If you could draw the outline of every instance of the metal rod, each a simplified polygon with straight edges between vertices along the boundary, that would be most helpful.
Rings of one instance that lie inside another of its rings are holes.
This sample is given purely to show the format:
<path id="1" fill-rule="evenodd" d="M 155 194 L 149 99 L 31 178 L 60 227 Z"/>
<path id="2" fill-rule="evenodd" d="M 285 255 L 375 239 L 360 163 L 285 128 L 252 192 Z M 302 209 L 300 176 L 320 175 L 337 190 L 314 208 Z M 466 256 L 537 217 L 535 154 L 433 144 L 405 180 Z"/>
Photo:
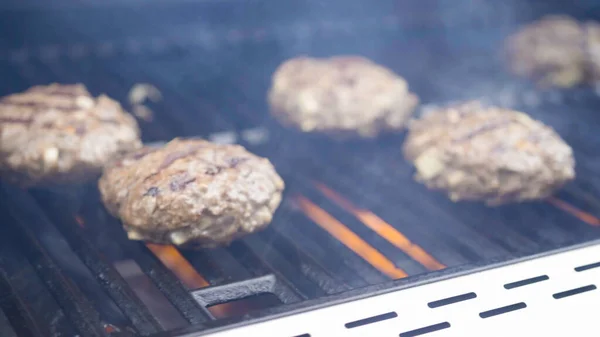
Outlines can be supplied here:
<path id="1" fill-rule="evenodd" d="M 104 329 L 99 314 L 77 286 L 77 285 L 67 278 L 63 272 L 52 259 L 25 223 L 23 223 L 23 215 L 10 209 L 8 211 L 16 221 L 9 225 L 14 228 L 15 239 L 38 274 L 53 295 L 58 304 L 62 307 L 65 313 L 80 332 L 86 336 L 95 337 L 107 337 L 108 335 Z M 12 197 L 7 192 L 3 186 L 2 191 L 3 197 L 8 200 Z"/>
<path id="2" fill-rule="evenodd" d="M 171 303 L 191 324 L 198 324 L 212 319 L 212 317 L 206 308 L 202 307 L 192 296 L 179 280 L 159 261 L 154 257 L 147 247 L 140 243 L 129 243 L 129 246 L 138 246 L 138 248 L 130 250 L 135 260 L 138 264 L 143 272 L 148 276 Z"/>
<path id="3" fill-rule="evenodd" d="M 0 307 L 6 316 L 7 322 L 10 322 L 14 330 L 15 331 L 10 331 L 8 327 L 0 327 L 0 331 L 3 337 L 16 337 L 15 332 L 20 336 L 27 337 L 43 337 L 50 336 L 49 332 L 41 326 L 38 323 L 32 316 L 29 311 L 26 304 L 19 298 L 9 282 L 8 277 L 2 268 L 3 258 L 0 256 Z"/>
<path id="4" fill-rule="evenodd" d="M 130 320 L 137 331 L 142 335 L 149 335 L 163 330 L 159 323 L 140 299 L 136 295 L 119 273 L 108 263 L 104 259 L 93 242 L 87 238 L 83 231 L 75 222 L 72 218 L 63 217 L 60 221 L 55 221 L 54 224 L 64 237 L 73 251 L 78 255 L 81 260 L 90 270 L 97 280 L 117 305 Z"/>

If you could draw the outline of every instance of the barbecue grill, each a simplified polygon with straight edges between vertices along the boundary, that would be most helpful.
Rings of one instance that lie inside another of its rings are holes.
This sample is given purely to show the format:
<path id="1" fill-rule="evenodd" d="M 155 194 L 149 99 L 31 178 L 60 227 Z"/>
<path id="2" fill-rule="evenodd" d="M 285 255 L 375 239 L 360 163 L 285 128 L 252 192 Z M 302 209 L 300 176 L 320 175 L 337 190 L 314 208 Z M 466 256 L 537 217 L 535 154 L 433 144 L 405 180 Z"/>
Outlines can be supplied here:
<path id="1" fill-rule="evenodd" d="M 504 38 L 522 24 L 552 13 L 570 14 L 580 19 L 600 19 L 599 1 L 443 1 L 344 0 L 340 1 L 85 0 L 25 1 L 4 1 L 0 6 L 3 33 L 0 39 L 0 95 L 17 92 L 36 84 L 83 82 L 94 94 L 105 93 L 129 107 L 126 95 L 135 83 L 150 83 L 159 89 L 163 98 L 146 104 L 153 114 L 140 121 L 145 143 L 158 143 L 180 136 L 239 143 L 255 153 L 269 158 L 287 183 L 284 200 L 268 229 L 221 248 L 195 251 L 128 240 L 120 225 L 103 207 L 95 184 L 26 191 L 7 184 L 0 184 L 0 336 L 274 336 L 278 337 L 369 336 L 562 335 L 595 335 L 595 314 L 599 308 L 600 226 L 599 94 L 593 88 L 543 89 L 507 74 L 500 49 Z M 422 109 L 457 100 L 474 99 L 522 110 L 551 126 L 573 147 L 577 163 L 577 179 L 548 200 L 490 208 L 477 203 L 455 203 L 413 181 L 413 169 L 401 158 L 402 135 L 387 135 L 374 140 L 341 142 L 285 129 L 269 117 L 265 97 L 273 71 L 284 59 L 303 54 L 312 55 L 361 54 L 400 73 L 422 100 Z"/>

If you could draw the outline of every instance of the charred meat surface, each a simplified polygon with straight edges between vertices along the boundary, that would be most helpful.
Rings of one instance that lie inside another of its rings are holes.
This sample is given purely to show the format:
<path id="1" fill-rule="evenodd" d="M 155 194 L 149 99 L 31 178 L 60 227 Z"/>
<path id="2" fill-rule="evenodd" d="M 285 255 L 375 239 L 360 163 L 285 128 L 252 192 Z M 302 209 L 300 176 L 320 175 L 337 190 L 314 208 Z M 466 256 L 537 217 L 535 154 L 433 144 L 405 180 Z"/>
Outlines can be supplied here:
<path id="1" fill-rule="evenodd" d="M 478 102 L 472 101 L 433 110 L 422 118 L 411 123 L 408 135 L 403 148 L 405 157 L 415 165 L 417 171 L 415 177 L 429 188 L 447 191 L 451 200 L 481 200 L 490 205 L 538 199 L 547 197 L 575 176 L 574 168 L 575 164 L 572 150 L 554 130 L 520 112 L 496 107 L 486 107 Z"/>
<path id="2" fill-rule="evenodd" d="M 45 86 L 35 86 L 21 93 L 9 95 L 0 99 L 0 177 L 5 180 L 23 186 L 48 185 L 76 183 L 99 177 L 105 163 L 114 156 L 141 147 L 140 133 L 137 123 L 133 117 L 123 110 L 119 103 L 104 95 L 94 98 L 82 84 L 70 85 L 53 84 Z"/>
<path id="3" fill-rule="evenodd" d="M 295 127 L 305 132 L 320 132 L 345 137 L 351 136 L 374 137 L 383 132 L 397 131 L 403 129 L 418 103 L 417 96 L 409 92 L 407 82 L 390 70 L 359 56 L 338 56 L 324 59 L 305 57 L 293 58 L 281 64 L 273 76 L 268 98 L 272 113 L 282 124 Z"/>
<path id="4" fill-rule="evenodd" d="M 250 153 L 239 145 L 223 145 L 197 139 L 175 139 L 161 147 L 146 147 L 123 156 L 109 165 L 100 180 L 99 187 L 104 204 L 113 215 L 121 219 L 130 239 L 141 240 L 192 248 L 205 248 L 225 245 L 235 239 L 262 229 L 268 225 L 281 200 L 284 183 L 269 160 Z"/>

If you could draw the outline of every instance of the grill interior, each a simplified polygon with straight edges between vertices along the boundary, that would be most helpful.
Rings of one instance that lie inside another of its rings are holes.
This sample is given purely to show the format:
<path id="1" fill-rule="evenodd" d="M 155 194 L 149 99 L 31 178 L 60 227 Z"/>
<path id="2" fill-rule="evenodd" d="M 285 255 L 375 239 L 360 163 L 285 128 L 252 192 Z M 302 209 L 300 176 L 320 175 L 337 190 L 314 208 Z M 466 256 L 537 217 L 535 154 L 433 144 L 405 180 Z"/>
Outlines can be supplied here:
<path id="1" fill-rule="evenodd" d="M 0 67 L 2 95 L 19 91 L 35 84 L 83 82 L 94 94 L 105 93 L 128 106 L 126 96 L 135 83 L 151 83 L 161 91 L 164 99 L 148 106 L 154 111 L 152 121 L 140 121 L 144 142 L 165 141 L 177 136 L 232 139 L 273 162 L 287 184 L 284 200 L 268 229 L 220 249 L 182 252 L 174 248 L 129 241 L 117 221 L 103 210 L 95 184 L 54 189 L 25 191 L 3 184 L 0 199 L 0 336 L 175 336 L 194 331 L 209 332 L 219 328 L 355 296 L 406 285 L 498 261 L 551 250 L 600 238 L 600 201 L 598 117 L 600 98 L 593 89 L 541 90 L 511 77 L 503 68 L 499 47 L 516 23 L 559 10 L 558 3 L 532 1 L 520 12 L 509 1 L 492 16 L 483 1 L 466 18 L 448 11 L 443 1 L 426 1 L 409 14 L 389 0 L 374 9 L 359 1 L 350 1 L 346 12 L 323 6 L 319 17 L 302 1 L 286 7 L 201 2 L 133 9 L 124 5 L 105 8 L 67 8 L 48 13 L 35 10 L 1 10 L 0 17 L 19 28 L 17 34 L 3 36 Z M 359 53 L 404 75 L 425 106 L 472 97 L 522 110 L 554 127 L 576 152 L 577 180 L 546 201 L 489 208 L 476 203 L 453 203 L 440 193 L 432 192 L 412 180 L 413 170 L 401 157 L 402 135 L 385 136 L 376 140 L 341 142 L 284 129 L 269 117 L 265 100 L 271 74 L 280 62 L 297 54 L 327 55 Z M 600 14 L 599 8 L 582 1 L 568 12 L 583 18 Z M 214 19 L 229 8 L 231 21 L 224 24 Z M 271 19 L 268 25 L 250 18 Z"/>

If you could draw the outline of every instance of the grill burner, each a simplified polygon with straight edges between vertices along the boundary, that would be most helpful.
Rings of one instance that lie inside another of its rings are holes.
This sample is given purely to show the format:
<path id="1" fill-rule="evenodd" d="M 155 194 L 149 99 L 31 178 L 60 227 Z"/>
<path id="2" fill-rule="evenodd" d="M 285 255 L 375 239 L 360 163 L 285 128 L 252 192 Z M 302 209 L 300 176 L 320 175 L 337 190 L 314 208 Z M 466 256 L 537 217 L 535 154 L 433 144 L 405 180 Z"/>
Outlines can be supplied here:
<path id="1" fill-rule="evenodd" d="M 177 336 L 179 331 L 204 331 L 329 302 L 329 294 L 341 298 L 404 285 L 494 263 L 499 259 L 523 256 L 600 238 L 600 220 L 594 216 L 600 208 L 600 182 L 596 176 L 600 166 L 597 159 L 600 98 L 592 90 L 578 89 L 565 92 L 541 92 L 508 78 L 494 55 L 506 29 L 498 26 L 457 40 L 439 36 L 406 36 L 399 45 L 397 26 L 387 24 L 356 33 L 311 37 L 311 45 L 304 39 L 280 41 L 264 37 L 250 45 L 240 43 L 215 50 L 174 46 L 158 51 L 143 50 L 143 55 L 117 50 L 115 58 L 104 54 L 81 56 L 81 50 L 48 59 L 32 57 L 21 63 L 0 63 L 2 95 L 34 85 L 51 82 L 84 82 L 94 93 L 105 92 L 123 102 L 133 83 L 150 82 L 162 91 L 163 101 L 153 105 L 154 121 L 142 124 L 145 142 L 164 141 L 176 136 L 206 136 L 227 133 L 255 153 L 271 158 L 288 185 L 283 203 L 268 230 L 233 243 L 230 247 L 195 252 L 127 240 L 118 222 L 105 212 L 94 185 L 48 190 L 23 191 L 7 185 L 0 185 L 0 336 Z M 489 208 L 473 203 L 456 204 L 412 181 L 412 170 L 400 156 L 401 136 L 388 136 L 374 141 L 335 143 L 325 138 L 284 130 L 267 116 L 264 100 L 270 75 L 280 61 L 297 53 L 347 53 L 354 40 L 368 41 L 374 35 L 380 43 L 362 48 L 370 57 L 404 75 L 426 104 L 480 96 L 523 110 L 556 128 L 575 150 L 578 179 L 553 198 L 542 202 Z M 65 34 L 66 27 L 56 26 L 57 34 Z M 434 73 L 435 82 L 421 75 Z"/>

